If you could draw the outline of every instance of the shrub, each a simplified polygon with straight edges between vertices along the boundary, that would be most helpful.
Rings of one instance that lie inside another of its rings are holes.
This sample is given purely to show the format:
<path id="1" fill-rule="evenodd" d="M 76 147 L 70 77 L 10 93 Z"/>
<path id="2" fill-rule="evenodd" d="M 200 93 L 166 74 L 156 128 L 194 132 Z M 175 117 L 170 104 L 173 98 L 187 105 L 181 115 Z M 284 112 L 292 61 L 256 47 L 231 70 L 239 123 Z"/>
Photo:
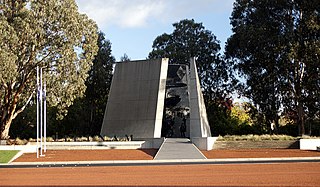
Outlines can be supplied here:
<path id="1" fill-rule="evenodd" d="M 29 142 L 25 139 L 23 139 L 23 140 L 18 137 L 15 139 L 15 144 L 18 145 L 24 145 L 28 143 Z"/>
<path id="2" fill-rule="evenodd" d="M 54 139 L 51 137 L 47 137 L 46 140 L 48 142 L 54 142 Z"/>
<path id="3" fill-rule="evenodd" d="M 102 137 L 104 138 L 104 141 L 111 141 L 112 139 L 110 137 L 106 136 Z"/>
<path id="4" fill-rule="evenodd" d="M 74 140 L 74 139 L 70 137 L 66 137 L 65 140 L 67 142 L 73 142 Z"/>
<path id="5" fill-rule="evenodd" d="M 285 135 L 270 135 L 266 134 L 262 135 L 256 135 L 250 134 L 248 135 L 243 135 L 239 136 L 237 135 L 233 135 L 219 136 L 217 140 L 218 141 L 257 141 L 274 140 L 280 140 L 278 141 L 287 140 L 296 140 L 297 138 L 291 136 Z"/>
<path id="6" fill-rule="evenodd" d="M 101 138 L 100 137 L 96 135 L 96 136 L 93 137 L 93 141 L 101 141 Z"/>
<path id="7" fill-rule="evenodd" d="M 36 139 L 31 138 L 30 137 L 28 141 L 31 142 L 36 142 Z"/>

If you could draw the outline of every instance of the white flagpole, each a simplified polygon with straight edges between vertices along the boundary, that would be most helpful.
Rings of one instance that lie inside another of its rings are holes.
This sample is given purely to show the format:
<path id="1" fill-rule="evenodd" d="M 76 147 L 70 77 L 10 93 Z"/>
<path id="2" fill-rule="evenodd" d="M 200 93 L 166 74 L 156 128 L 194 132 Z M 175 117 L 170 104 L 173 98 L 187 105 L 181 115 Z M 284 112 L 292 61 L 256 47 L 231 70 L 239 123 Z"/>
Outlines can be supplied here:
<path id="1" fill-rule="evenodd" d="M 40 68 L 40 156 L 43 156 L 43 129 L 43 95 L 42 90 L 43 92 L 42 77 L 42 68 Z"/>
<path id="2" fill-rule="evenodd" d="M 36 80 L 37 84 L 36 86 L 37 88 L 37 92 L 36 90 L 37 94 L 36 94 L 37 96 L 36 100 L 37 98 L 37 130 L 36 135 L 37 133 L 36 140 L 36 146 L 37 158 L 39 158 L 39 138 L 38 140 L 39 136 L 39 91 L 40 93 L 39 86 L 39 67 L 37 66 L 36 70 L 37 76 Z"/>
<path id="3" fill-rule="evenodd" d="M 44 91 L 43 95 L 44 93 L 44 113 L 43 111 L 44 119 L 43 121 L 44 125 L 44 152 L 46 152 L 46 124 L 47 126 L 46 121 L 46 82 L 44 79 L 44 88 L 43 93 Z"/>

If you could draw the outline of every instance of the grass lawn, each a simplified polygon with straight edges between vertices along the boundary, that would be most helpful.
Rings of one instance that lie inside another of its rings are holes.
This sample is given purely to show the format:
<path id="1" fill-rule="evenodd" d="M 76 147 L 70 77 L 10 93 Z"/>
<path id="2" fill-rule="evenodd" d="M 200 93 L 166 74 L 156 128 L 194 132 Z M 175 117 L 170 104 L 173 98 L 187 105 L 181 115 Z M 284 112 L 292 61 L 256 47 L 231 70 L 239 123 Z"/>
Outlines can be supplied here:
<path id="1" fill-rule="evenodd" d="M 8 163 L 19 151 L 17 150 L 0 150 L 0 163 Z"/>

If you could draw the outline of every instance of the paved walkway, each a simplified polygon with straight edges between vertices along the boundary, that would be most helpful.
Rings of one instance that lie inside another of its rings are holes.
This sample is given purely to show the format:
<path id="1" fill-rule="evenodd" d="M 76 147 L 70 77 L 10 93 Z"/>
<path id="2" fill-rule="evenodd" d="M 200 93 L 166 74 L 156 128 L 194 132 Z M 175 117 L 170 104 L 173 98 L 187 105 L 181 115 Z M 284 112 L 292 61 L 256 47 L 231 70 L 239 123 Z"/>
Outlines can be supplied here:
<path id="1" fill-rule="evenodd" d="M 184 159 L 207 159 L 189 139 L 181 138 L 167 138 L 162 145 L 159 150 L 154 159 L 155 160 Z"/>

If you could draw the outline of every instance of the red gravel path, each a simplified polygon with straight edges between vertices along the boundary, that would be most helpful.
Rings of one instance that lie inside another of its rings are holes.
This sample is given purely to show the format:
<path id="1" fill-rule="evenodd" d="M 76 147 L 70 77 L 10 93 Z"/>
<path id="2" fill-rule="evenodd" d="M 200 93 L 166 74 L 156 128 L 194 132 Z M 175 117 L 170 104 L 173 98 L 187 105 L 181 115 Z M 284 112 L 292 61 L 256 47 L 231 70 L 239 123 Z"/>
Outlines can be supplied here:
<path id="1" fill-rule="evenodd" d="M 40 168 L 0 169 L 0 186 L 12 185 L 29 186 L 41 186 L 45 185 L 58 186 L 101 186 L 99 185 L 108 186 L 265 186 L 302 186 L 306 187 L 311 186 L 320 186 L 320 163 L 292 163 L 288 164 L 250 164 L 228 165 L 187 165 L 165 166 L 147 166 L 95 167 L 81 167 L 59 168 Z"/>
<path id="2" fill-rule="evenodd" d="M 107 160 L 152 160 L 156 153 L 157 149 L 128 150 L 113 149 L 111 150 L 49 150 L 45 153 L 45 157 L 36 158 L 36 154 L 34 153 L 23 154 L 22 156 L 15 160 L 15 162 L 33 162 L 35 161 L 42 162 L 49 161 L 47 162 L 56 161 L 83 161 L 88 160 L 92 161 Z M 284 157 L 311 157 L 320 156 L 320 152 L 314 151 L 305 151 L 297 149 L 240 149 L 238 150 L 219 150 L 203 151 L 203 153 L 206 157 L 210 159 L 221 158 L 261 158 Z"/>
<path id="3" fill-rule="evenodd" d="M 17 162 L 42 162 L 63 161 L 84 161 L 88 160 L 92 161 L 109 160 L 152 160 L 158 150 L 156 149 L 129 150 L 115 149 L 111 149 L 109 150 L 49 150 L 45 153 L 45 157 L 36 158 L 36 153 L 30 153 L 24 154 L 14 161 Z"/>
<path id="4" fill-rule="evenodd" d="M 320 157 L 320 152 L 318 151 L 311 151 L 296 149 L 246 149 L 228 150 L 224 150 L 223 149 L 219 150 L 203 151 L 203 153 L 206 157 L 211 159 L 218 158 L 263 158 L 282 157 Z M 320 183 L 319 181 L 319 185 L 320 187 Z"/>
<path id="5" fill-rule="evenodd" d="M 149 166 L 130 166 L 88 167 L 45 168 L 38 168 L 0 169 L 0 186 L 14 185 L 15 186 L 41 186 L 45 185 L 58 186 L 127 186 L 266 186 L 320 186 L 320 163 L 288 163 L 284 164 L 241 164 L 219 165 L 201 165 Z M 36 154 L 25 154 L 15 161 L 67 161 L 90 160 L 151 160 L 158 150 L 150 149 L 147 150 L 50 150 L 46 153 L 46 157 L 36 159 Z M 253 158 L 266 157 L 297 157 L 320 156 L 320 152 L 310 151 L 304 151 L 289 149 L 244 149 L 239 150 L 221 150 L 203 151 L 208 158 L 245 158 L 249 157 Z"/>

